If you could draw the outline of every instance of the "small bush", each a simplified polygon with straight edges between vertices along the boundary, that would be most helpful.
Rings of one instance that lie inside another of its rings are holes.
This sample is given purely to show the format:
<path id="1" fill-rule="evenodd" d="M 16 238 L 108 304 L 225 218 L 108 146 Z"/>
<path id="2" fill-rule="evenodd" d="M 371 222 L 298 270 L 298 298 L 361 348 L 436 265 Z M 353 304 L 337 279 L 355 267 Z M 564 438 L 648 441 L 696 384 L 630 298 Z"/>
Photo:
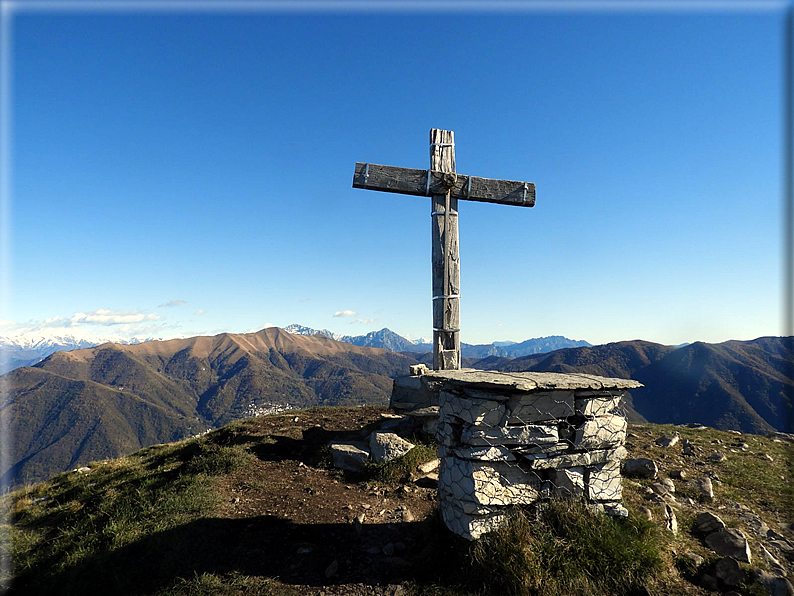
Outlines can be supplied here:
<path id="1" fill-rule="evenodd" d="M 193 455 L 186 465 L 185 470 L 186 474 L 205 474 L 209 476 L 216 476 L 230 473 L 244 466 L 254 457 L 242 447 L 217 446 L 211 443 L 202 443 L 198 452 Z"/>

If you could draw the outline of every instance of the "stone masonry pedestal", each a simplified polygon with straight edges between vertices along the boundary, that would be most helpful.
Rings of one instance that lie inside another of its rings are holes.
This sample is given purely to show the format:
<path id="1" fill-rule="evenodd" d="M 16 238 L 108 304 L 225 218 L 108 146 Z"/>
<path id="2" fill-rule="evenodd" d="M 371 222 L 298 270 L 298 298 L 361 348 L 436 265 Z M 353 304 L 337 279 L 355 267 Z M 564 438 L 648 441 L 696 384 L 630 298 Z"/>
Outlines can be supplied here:
<path id="1" fill-rule="evenodd" d="M 637 381 L 578 374 L 520 372 L 510 373 L 474 370 L 434 371 L 413 367 L 414 375 L 395 379 L 391 408 L 409 414 L 421 411 L 426 429 L 428 412 L 437 413 L 436 434 L 440 462 L 438 494 L 442 517 L 447 527 L 456 534 L 471 540 L 497 528 L 508 519 L 510 510 L 515 506 L 528 505 L 554 497 L 582 499 L 594 508 L 616 515 L 627 514 L 621 503 L 620 461 L 625 457 L 626 420 L 620 413 L 620 401 L 628 390 L 643 386 Z"/>

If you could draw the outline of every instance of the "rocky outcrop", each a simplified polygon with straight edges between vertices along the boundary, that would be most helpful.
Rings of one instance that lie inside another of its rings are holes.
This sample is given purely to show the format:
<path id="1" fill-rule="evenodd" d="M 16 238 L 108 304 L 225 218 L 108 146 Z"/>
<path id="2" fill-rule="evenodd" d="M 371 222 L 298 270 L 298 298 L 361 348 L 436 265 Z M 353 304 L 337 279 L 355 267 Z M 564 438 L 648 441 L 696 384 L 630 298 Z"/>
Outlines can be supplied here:
<path id="1" fill-rule="evenodd" d="M 634 458 L 625 460 L 623 467 L 623 474 L 627 476 L 634 476 L 642 478 L 656 478 L 658 471 L 658 467 L 655 462 L 647 458 Z"/>
<path id="2" fill-rule="evenodd" d="M 708 546 L 718 554 L 735 559 L 742 562 L 751 563 L 751 554 L 746 536 L 741 530 L 727 528 L 712 533 L 706 536 L 705 541 Z"/>
<path id="3" fill-rule="evenodd" d="M 404 455 L 414 448 L 414 445 L 394 433 L 376 431 L 371 434 L 369 444 L 371 458 L 378 463 L 386 463 Z"/>
<path id="4" fill-rule="evenodd" d="M 358 472 L 362 471 L 366 462 L 369 458 L 369 452 L 365 449 L 363 444 L 345 443 L 331 443 L 329 447 L 331 451 L 334 466 L 338 468 L 354 472 Z"/>
<path id="5" fill-rule="evenodd" d="M 724 500 L 719 488 L 722 484 L 718 471 L 734 454 L 751 451 L 751 446 L 739 436 L 735 442 L 713 438 L 708 441 L 687 440 L 671 441 L 676 434 L 651 439 L 659 459 L 641 458 L 626 460 L 623 467 L 623 475 L 641 479 L 633 485 L 644 491 L 646 498 L 662 508 L 661 522 L 673 533 L 689 530 L 694 538 L 700 541 L 705 551 L 711 551 L 712 555 L 704 557 L 688 550 L 682 556 L 695 571 L 691 577 L 699 586 L 713 592 L 732 594 L 744 593 L 748 586 L 755 585 L 754 594 L 764 590 L 769 594 L 794 595 L 788 568 L 794 558 L 794 548 L 790 539 L 791 525 L 763 519 L 746 505 Z M 689 528 L 676 526 L 676 512 L 695 517 Z M 685 461 L 698 471 L 692 478 L 680 468 Z M 647 508 L 641 508 L 640 513 L 651 520 L 653 513 Z M 687 489 L 677 493 L 675 481 L 681 483 Z M 753 456 L 770 461 L 760 450 Z M 721 446 L 723 451 L 715 452 L 709 446 Z M 703 426 L 689 425 L 693 429 L 706 430 Z M 780 531 L 772 530 L 774 524 Z"/>

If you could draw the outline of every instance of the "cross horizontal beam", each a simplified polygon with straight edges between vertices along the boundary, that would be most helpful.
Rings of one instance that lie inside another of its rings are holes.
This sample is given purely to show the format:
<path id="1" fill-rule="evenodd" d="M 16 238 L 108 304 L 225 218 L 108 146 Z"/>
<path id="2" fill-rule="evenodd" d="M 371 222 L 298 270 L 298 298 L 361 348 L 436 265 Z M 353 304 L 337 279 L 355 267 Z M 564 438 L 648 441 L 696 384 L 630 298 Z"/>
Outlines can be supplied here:
<path id="1" fill-rule="evenodd" d="M 405 168 L 356 162 L 352 187 L 419 196 L 428 196 L 446 194 L 445 172 Z M 530 207 L 535 205 L 535 184 L 528 182 L 491 179 L 457 174 L 455 181 L 450 190 L 451 196 L 458 199 Z"/>

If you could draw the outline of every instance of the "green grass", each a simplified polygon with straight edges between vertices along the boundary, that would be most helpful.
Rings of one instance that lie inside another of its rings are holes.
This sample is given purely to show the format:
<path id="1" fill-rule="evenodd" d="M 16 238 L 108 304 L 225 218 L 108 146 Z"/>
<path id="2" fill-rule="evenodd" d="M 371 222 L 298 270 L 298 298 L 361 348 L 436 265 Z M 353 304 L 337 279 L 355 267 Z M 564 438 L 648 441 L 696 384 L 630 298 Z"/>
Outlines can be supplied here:
<path id="1" fill-rule="evenodd" d="M 179 578 L 169 588 L 156 592 L 153 596 L 291 596 L 297 594 L 294 590 L 268 579 L 248 576 L 235 572 L 225 574 L 208 573 L 196 574 L 190 579 Z"/>
<path id="2" fill-rule="evenodd" d="M 794 444 L 784 441 L 777 442 L 764 436 L 747 434 L 739 435 L 709 428 L 702 430 L 689 429 L 667 425 L 634 425 L 637 430 L 650 430 L 654 436 L 680 434 L 681 438 L 689 440 L 699 451 L 699 456 L 695 459 L 707 461 L 707 469 L 715 471 L 720 481 L 714 488 L 716 498 L 721 502 L 728 500 L 742 503 L 757 511 L 768 511 L 778 515 L 783 519 L 794 519 Z M 682 467 L 666 462 L 664 458 L 681 451 L 677 446 L 671 450 L 651 445 L 645 456 L 658 460 L 664 468 Z M 701 493 L 676 482 L 680 494 L 702 501 Z M 723 452 L 728 458 L 720 463 L 708 462 L 708 456 L 715 451 Z M 690 477 L 703 475 L 703 471 L 690 466 Z M 744 451 L 737 448 L 739 443 L 746 443 L 749 447 Z M 763 455 L 771 455 L 773 462 L 768 461 Z M 682 458 L 686 463 L 692 460 Z"/>
<path id="3" fill-rule="evenodd" d="M 77 593 L 82 576 L 89 566 L 98 570 L 96 587 L 104 584 L 110 588 L 118 583 L 104 567 L 112 566 L 113 554 L 145 538 L 160 534 L 211 514 L 219 504 L 217 493 L 214 489 L 216 477 L 245 465 L 252 456 L 242 448 L 218 445 L 211 433 L 202 438 L 171 445 L 151 447 L 126 458 L 93 464 L 90 472 L 85 474 L 74 472 L 59 475 L 49 482 L 16 491 L 3 500 L 3 506 L 10 507 L 14 525 L 3 529 L 11 536 L 15 583 L 31 593 Z M 142 577 L 156 575 L 161 569 L 139 569 Z M 10 578 L 2 578 L 3 585 L 7 585 Z"/>
<path id="4" fill-rule="evenodd" d="M 489 593 L 497 594 L 551 596 L 560 594 L 589 596 L 643 593 L 659 580 L 665 567 L 662 554 L 666 543 L 655 524 L 633 516 L 626 519 L 617 519 L 593 512 L 580 502 L 555 500 L 542 509 L 537 520 L 532 520 L 520 510 L 507 526 L 474 543 L 471 553 L 473 579 Z"/>
<path id="5" fill-rule="evenodd" d="M 580 502 L 555 500 L 546 504 L 537 515 L 517 508 L 509 524 L 477 541 L 470 542 L 449 533 L 437 515 L 433 523 L 428 523 L 421 560 L 427 560 L 427 569 L 423 571 L 424 580 L 409 582 L 410 593 L 414 596 L 609 596 L 657 593 L 665 593 L 664 584 L 669 574 L 665 553 L 670 550 L 668 540 L 655 524 L 635 516 L 624 519 L 617 519 L 593 512 Z"/>

